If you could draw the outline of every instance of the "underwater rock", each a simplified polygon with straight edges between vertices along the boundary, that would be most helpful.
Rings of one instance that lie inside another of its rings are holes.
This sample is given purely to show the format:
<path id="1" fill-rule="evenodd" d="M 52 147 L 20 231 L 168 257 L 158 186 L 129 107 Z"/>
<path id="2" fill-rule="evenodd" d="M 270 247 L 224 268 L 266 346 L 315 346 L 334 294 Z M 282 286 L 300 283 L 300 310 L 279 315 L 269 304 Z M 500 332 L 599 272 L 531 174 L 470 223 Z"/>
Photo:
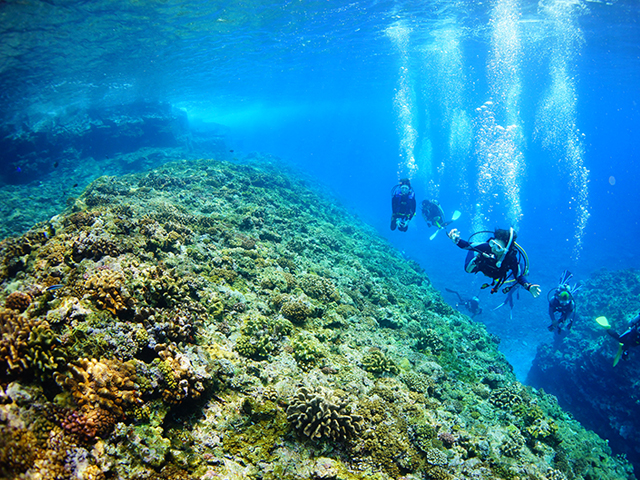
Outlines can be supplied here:
<path id="1" fill-rule="evenodd" d="M 613 271 L 602 270 L 593 274 L 575 295 L 579 318 L 574 324 L 571 333 L 558 344 L 544 344 L 539 347 L 527 380 L 532 384 L 557 396 L 561 406 L 571 413 L 586 426 L 606 438 L 614 451 L 626 454 L 628 459 L 634 464 L 636 472 L 640 471 L 640 420 L 637 413 L 640 402 L 640 350 L 635 348 L 630 349 L 628 361 L 621 361 L 614 368 L 613 363 L 619 344 L 604 331 L 594 320 L 600 316 L 606 316 L 615 331 L 621 334 L 626 330 L 628 322 L 640 312 L 640 272 L 635 270 Z"/>
<path id="2" fill-rule="evenodd" d="M 551 478 L 619 480 L 633 478 L 630 465 L 612 454 L 606 442 L 582 427 L 559 407 L 555 397 L 521 385 L 485 328 L 447 306 L 421 270 L 323 193 L 273 158 L 255 155 L 248 164 L 205 159 L 171 163 L 145 173 L 97 179 L 63 212 L 21 236 L 0 241 L 0 344 L 0 478 L 123 479 L 157 478 L 196 479 L 221 478 L 385 480 L 470 478 L 546 480 Z M 30 295 L 32 301 L 13 295 L 15 291 Z"/>

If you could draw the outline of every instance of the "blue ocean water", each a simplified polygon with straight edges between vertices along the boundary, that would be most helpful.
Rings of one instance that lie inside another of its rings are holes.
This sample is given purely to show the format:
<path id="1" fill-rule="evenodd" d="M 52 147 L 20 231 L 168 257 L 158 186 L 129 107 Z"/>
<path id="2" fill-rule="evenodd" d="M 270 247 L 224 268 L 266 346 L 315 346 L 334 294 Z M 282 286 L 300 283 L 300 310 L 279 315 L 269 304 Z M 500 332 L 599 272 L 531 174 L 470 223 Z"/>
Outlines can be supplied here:
<path id="1" fill-rule="evenodd" d="M 477 319 L 502 338 L 502 347 L 523 382 L 539 341 L 550 341 L 545 296 L 566 268 L 579 280 L 599 269 L 639 268 L 640 260 L 635 241 L 639 238 L 637 177 L 639 173 L 636 133 L 640 125 L 640 4 L 635 0 L 510 0 L 282 1 L 188 1 L 24 0 L 0 2 L 0 120 L 4 133 L 31 130 L 46 132 L 50 124 L 77 123 L 87 111 L 140 102 L 163 102 L 186 114 L 192 128 L 216 126 L 237 158 L 257 150 L 279 156 L 329 187 L 343 204 L 373 226 L 408 257 L 416 260 L 453 305 L 457 298 L 444 290 L 450 288 L 466 296 L 479 295 L 485 312 Z M 530 261 L 529 280 L 542 286 L 542 299 L 522 292 L 512 311 L 507 306 L 491 312 L 504 299 L 479 288 L 485 279 L 463 272 L 464 252 L 455 248 L 443 233 L 429 241 L 432 232 L 418 214 L 406 233 L 389 231 L 390 191 L 401 177 L 411 177 L 418 199 L 438 198 L 449 216 L 456 209 L 463 213 L 455 225 L 466 239 L 473 231 L 514 226 Z"/>

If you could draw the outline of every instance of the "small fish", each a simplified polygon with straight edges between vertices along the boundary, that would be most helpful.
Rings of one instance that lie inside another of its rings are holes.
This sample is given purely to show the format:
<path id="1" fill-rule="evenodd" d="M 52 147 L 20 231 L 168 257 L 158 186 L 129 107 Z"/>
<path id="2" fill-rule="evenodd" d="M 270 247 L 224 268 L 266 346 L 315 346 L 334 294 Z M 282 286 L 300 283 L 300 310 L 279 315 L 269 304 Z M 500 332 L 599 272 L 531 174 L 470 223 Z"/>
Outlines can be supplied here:
<path id="1" fill-rule="evenodd" d="M 228 151 L 231 153 L 234 153 L 234 150 L 232 149 Z"/>
<path id="2" fill-rule="evenodd" d="M 54 161 L 53 167 L 56 168 L 59 166 L 59 162 L 57 160 L 55 163 Z"/>
<path id="3" fill-rule="evenodd" d="M 72 188 L 74 188 L 78 186 L 78 183 L 75 183 Z"/>
<path id="4" fill-rule="evenodd" d="M 45 291 L 54 291 L 63 287 L 65 286 L 62 284 L 55 284 L 57 285 L 53 285 L 46 288 Z"/>
<path id="5" fill-rule="evenodd" d="M 17 173 L 21 173 L 22 171 L 23 170 L 19 167 L 16 167 L 16 171 Z"/>

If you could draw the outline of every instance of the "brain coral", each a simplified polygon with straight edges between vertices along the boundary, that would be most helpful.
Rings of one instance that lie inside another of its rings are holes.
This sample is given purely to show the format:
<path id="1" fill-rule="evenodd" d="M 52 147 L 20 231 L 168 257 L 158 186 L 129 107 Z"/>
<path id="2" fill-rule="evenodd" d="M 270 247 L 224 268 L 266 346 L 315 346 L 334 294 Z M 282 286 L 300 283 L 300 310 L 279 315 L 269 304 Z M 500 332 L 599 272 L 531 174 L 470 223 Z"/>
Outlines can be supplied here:
<path id="1" fill-rule="evenodd" d="M 362 417 L 348 413 L 345 408 L 348 402 L 335 399 L 328 391 L 318 389 L 312 390 L 302 387 L 294 395 L 287 410 L 287 419 L 300 431 L 312 439 L 330 439 L 336 441 L 341 441 L 357 435 L 361 429 Z"/>
<path id="2" fill-rule="evenodd" d="M 9 309 L 18 311 L 19 312 L 24 312 L 28 308 L 32 301 L 32 298 L 30 294 L 22 292 L 12 292 L 7 298 L 5 302 L 5 307 Z"/>

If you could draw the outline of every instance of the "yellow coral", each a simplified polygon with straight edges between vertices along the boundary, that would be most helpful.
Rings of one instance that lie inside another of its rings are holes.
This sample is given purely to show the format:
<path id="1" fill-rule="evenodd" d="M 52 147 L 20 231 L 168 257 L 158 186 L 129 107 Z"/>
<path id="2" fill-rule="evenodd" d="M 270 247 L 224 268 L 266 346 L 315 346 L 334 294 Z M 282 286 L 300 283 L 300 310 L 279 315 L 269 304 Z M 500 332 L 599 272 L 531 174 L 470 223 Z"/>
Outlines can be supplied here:
<path id="1" fill-rule="evenodd" d="M 131 362 L 121 363 L 108 360 L 101 361 L 83 358 L 76 364 L 72 364 L 67 374 L 55 374 L 55 380 L 59 385 L 71 391 L 74 398 L 79 406 L 88 405 L 97 406 L 113 414 L 117 417 L 123 417 L 127 409 L 140 405 L 142 401 L 140 397 L 138 385 L 134 382 L 135 374 L 135 368 Z"/>
<path id="2" fill-rule="evenodd" d="M 109 270 L 99 270 L 87 280 L 85 287 L 98 308 L 109 311 L 114 315 L 130 309 L 133 305 L 133 299 L 129 297 L 124 287 L 124 279 L 120 273 Z"/>

